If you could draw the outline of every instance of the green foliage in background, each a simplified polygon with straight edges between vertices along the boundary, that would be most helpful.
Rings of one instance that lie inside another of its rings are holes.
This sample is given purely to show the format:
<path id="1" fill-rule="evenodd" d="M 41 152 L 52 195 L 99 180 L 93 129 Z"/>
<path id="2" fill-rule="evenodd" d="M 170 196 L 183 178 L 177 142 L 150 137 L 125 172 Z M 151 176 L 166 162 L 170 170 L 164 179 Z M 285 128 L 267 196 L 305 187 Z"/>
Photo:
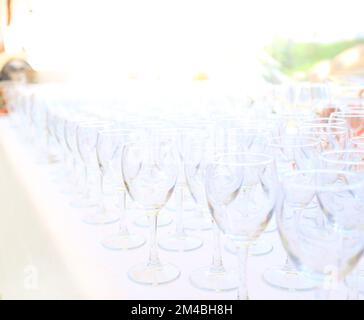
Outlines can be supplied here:
<path id="1" fill-rule="evenodd" d="M 293 41 L 281 38 L 275 38 L 272 42 L 266 49 L 266 50 L 274 59 L 280 63 L 283 72 L 288 75 L 291 75 L 296 72 L 305 72 L 307 71 L 320 61 L 334 58 L 337 55 L 347 49 L 359 44 L 364 44 L 364 39 L 359 39 L 347 41 L 342 41 L 331 43 L 305 42 L 293 42 Z"/>

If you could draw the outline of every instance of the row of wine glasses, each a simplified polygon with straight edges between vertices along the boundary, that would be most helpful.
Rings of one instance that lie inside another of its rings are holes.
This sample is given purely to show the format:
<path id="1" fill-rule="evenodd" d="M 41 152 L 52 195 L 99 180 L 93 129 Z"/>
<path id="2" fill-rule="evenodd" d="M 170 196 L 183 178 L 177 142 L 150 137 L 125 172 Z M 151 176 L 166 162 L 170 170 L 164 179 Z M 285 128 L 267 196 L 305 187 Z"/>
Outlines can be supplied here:
<path id="1" fill-rule="evenodd" d="M 149 253 L 146 262 L 131 266 L 127 276 L 137 283 L 153 285 L 168 283 L 177 279 L 181 272 L 180 267 L 159 258 L 158 249 L 184 253 L 203 247 L 202 233 L 212 231 L 213 246 L 211 264 L 196 268 L 189 276 L 190 282 L 197 288 L 216 291 L 238 290 L 238 299 L 248 299 L 247 278 L 248 256 L 269 254 L 273 245 L 265 241 L 264 232 L 278 232 L 287 255 L 281 266 L 268 266 L 262 277 L 270 286 L 293 291 L 316 289 L 328 279 L 346 280 L 352 296 L 357 296 L 364 278 L 361 272 L 351 280 L 344 279 L 359 262 L 364 247 L 361 212 L 363 207 L 363 155 L 364 111 L 359 104 L 347 104 L 336 108 L 328 115 L 318 115 L 317 109 L 329 105 L 329 99 L 324 86 L 302 85 L 281 86 L 275 92 L 275 104 L 284 100 L 284 109 L 275 114 L 276 108 L 267 108 L 265 115 L 244 109 L 237 111 L 236 104 L 224 114 L 211 114 L 207 111 L 177 115 L 158 109 L 137 111 L 133 100 L 126 103 L 107 102 L 102 110 L 90 101 L 56 94 L 50 96 L 48 87 L 36 86 L 10 88 L 12 125 L 21 131 L 26 142 L 29 131 L 39 157 L 53 165 L 57 174 L 55 178 L 62 186 L 61 191 L 69 193 L 71 206 L 78 208 L 93 208 L 82 217 L 83 222 L 94 225 L 115 224 L 115 231 L 100 241 L 107 250 L 130 250 L 142 247 L 146 241 L 141 231 L 129 231 L 128 224 L 131 219 L 136 225 L 149 228 Z M 226 240 L 226 251 L 237 255 L 238 269 L 226 268 L 222 256 L 222 240 Z M 174 213 L 175 231 L 163 237 L 158 237 L 158 229 L 173 222 L 170 213 Z M 138 217 L 130 211 L 142 212 Z"/>

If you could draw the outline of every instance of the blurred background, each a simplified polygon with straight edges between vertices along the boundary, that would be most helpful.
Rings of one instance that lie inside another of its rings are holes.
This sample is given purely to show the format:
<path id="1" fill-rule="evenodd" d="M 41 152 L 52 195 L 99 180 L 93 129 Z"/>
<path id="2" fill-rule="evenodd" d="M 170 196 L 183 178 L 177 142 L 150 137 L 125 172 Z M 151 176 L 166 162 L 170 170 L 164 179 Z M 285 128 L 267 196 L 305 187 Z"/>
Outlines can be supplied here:
<path id="1" fill-rule="evenodd" d="M 316 72 L 321 79 L 341 71 L 339 67 L 363 67 L 363 59 L 359 59 L 364 41 L 362 18 L 364 4 L 357 0 L 335 1 L 303 1 L 288 0 L 243 2 L 231 0 L 224 1 L 206 0 L 195 1 L 139 0 L 77 0 L 1 0 L 1 50 L 9 54 L 24 55 L 33 68 L 40 71 L 72 72 L 79 74 L 92 72 L 96 74 L 132 78 L 190 78 L 199 74 L 212 78 L 227 77 L 242 77 L 257 67 L 255 59 L 265 65 L 276 68 L 284 74 L 299 77 L 312 76 Z M 341 66 L 333 60 L 345 52 Z M 357 49 L 355 54 L 347 49 Z M 333 62 L 329 69 L 328 62 Z"/>
<path id="2" fill-rule="evenodd" d="M 159 80 L 176 83 L 194 80 L 210 80 L 255 91 L 264 83 L 282 83 L 288 79 L 318 81 L 324 81 L 350 78 L 350 81 L 359 81 L 364 73 L 364 33 L 363 22 L 364 2 L 355 0 L 337 1 L 258 0 L 246 2 L 233 0 L 187 0 L 183 1 L 159 0 L 12 0 L 0 0 L 0 68 L 3 80 L 12 77 L 25 77 L 29 81 L 72 81 L 94 83 L 107 78 L 110 83 L 128 80 Z"/>

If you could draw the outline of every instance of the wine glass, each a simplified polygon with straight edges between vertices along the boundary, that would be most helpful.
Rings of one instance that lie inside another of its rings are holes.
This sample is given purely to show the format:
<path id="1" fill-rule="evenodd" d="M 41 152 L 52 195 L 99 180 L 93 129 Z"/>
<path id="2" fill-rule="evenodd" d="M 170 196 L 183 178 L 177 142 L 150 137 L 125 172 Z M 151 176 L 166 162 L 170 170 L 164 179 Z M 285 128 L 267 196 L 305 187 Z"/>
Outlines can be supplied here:
<path id="1" fill-rule="evenodd" d="M 286 174 L 283 179 L 282 188 L 276 210 L 279 232 L 283 245 L 294 264 L 300 271 L 314 281 L 328 287 L 319 293 L 321 298 L 330 298 L 332 284 L 337 284 L 348 275 L 358 262 L 363 252 L 364 246 L 363 222 L 364 196 L 364 182 L 363 175 L 355 172 L 336 170 L 299 170 Z M 306 212 L 311 210 L 309 205 L 315 196 L 319 204 L 315 210 L 318 219 L 314 220 L 306 216 Z"/>
<path id="2" fill-rule="evenodd" d="M 76 131 L 77 147 L 78 152 L 84 166 L 85 174 L 85 184 L 83 198 L 84 202 L 83 206 L 98 206 L 97 210 L 86 214 L 83 218 L 83 222 L 90 224 L 106 224 L 115 222 L 118 220 L 118 216 L 113 213 L 107 212 L 103 206 L 99 203 L 100 197 L 99 188 L 96 188 L 99 184 L 98 166 L 96 152 L 97 135 L 99 131 L 112 125 L 110 122 L 104 121 L 97 122 L 83 123 L 79 124 Z"/>
<path id="3" fill-rule="evenodd" d="M 335 112 L 331 114 L 330 118 L 334 121 L 337 119 L 341 119 L 344 120 L 349 131 L 349 136 L 350 138 L 358 136 L 363 135 L 364 131 L 364 110 L 354 110 L 350 111 L 345 111 Z"/>
<path id="4" fill-rule="evenodd" d="M 321 150 L 324 151 L 343 149 L 345 149 L 347 145 L 348 139 L 348 131 L 345 126 L 341 126 L 329 124 L 313 124 L 309 125 L 305 124 L 299 128 L 299 134 L 312 137 L 320 140 L 321 144 Z"/>
<path id="5" fill-rule="evenodd" d="M 157 131 L 160 135 L 167 135 L 169 134 L 175 137 L 176 131 L 168 124 L 160 120 L 151 119 L 147 118 L 140 118 L 131 124 L 137 135 L 139 137 L 155 135 Z M 167 226 L 171 224 L 173 220 L 170 215 L 166 210 L 162 210 L 158 216 L 157 223 L 158 227 L 163 227 Z M 150 228 L 150 219 L 142 211 L 142 214 L 137 216 L 134 220 L 134 224 L 139 227 L 146 228 Z M 174 137 L 173 141 L 176 141 Z"/>
<path id="6" fill-rule="evenodd" d="M 298 169 L 307 169 L 316 168 L 319 163 L 319 157 L 321 142 L 320 140 L 310 136 L 290 135 L 284 135 L 280 137 L 274 137 L 270 140 L 269 147 L 271 154 L 275 157 L 277 165 L 279 180 L 283 175 L 284 173 L 294 171 Z M 298 271 L 294 269 L 294 266 L 288 257 L 287 257 L 284 265 L 270 267 L 263 273 L 263 279 L 270 285 L 281 289 L 302 291 L 300 290 L 309 290 L 314 288 L 316 284 L 311 281 Z M 314 203 L 312 207 L 316 207 Z"/>
<path id="7" fill-rule="evenodd" d="M 323 117 L 318 117 L 310 119 L 304 121 L 302 125 L 304 126 L 309 125 L 307 126 L 316 125 L 330 125 L 343 127 L 342 126 L 346 127 L 346 123 L 344 119 L 337 118 Z"/>
<path id="8" fill-rule="evenodd" d="M 356 149 L 364 150 L 364 134 L 363 136 L 353 137 L 351 140 L 351 144 L 353 148 L 358 148 Z"/>
<path id="9" fill-rule="evenodd" d="M 212 236 L 213 246 L 213 254 L 211 264 L 207 266 L 201 267 L 191 272 L 189 279 L 194 286 L 200 289 L 221 292 L 236 289 L 238 285 L 238 278 L 236 272 L 225 268 L 222 257 L 221 248 L 220 231 L 213 222 Z M 211 148 L 206 144 L 195 143 L 190 144 L 187 152 L 184 166 L 187 184 L 192 196 L 200 208 L 204 208 L 208 209 L 205 186 L 206 169 L 208 164 L 213 160 L 215 154 L 215 150 Z M 210 214 L 210 219 L 214 222 Z"/>
<path id="10" fill-rule="evenodd" d="M 125 185 L 128 192 L 132 199 L 136 201 L 143 206 L 150 221 L 150 244 L 149 257 L 147 262 L 138 264 L 134 266 L 129 270 L 128 275 L 131 280 L 143 284 L 155 285 L 170 282 L 179 277 L 180 273 L 179 269 L 172 264 L 161 262 L 158 255 L 157 236 L 157 221 L 160 210 L 163 208 L 171 196 L 177 183 L 178 173 L 178 157 L 174 139 L 166 135 L 160 135 L 156 132 L 152 132 L 148 135 L 144 135 L 145 139 L 127 144 L 124 148 L 122 158 L 122 172 Z"/>
<path id="11" fill-rule="evenodd" d="M 219 152 L 227 153 L 236 152 L 244 152 L 263 153 L 267 150 L 269 138 L 272 128 L 268 128 L 264 127 L 263 123 L 259 121 L 240 121 L 241 127 L 237 128 L 226 128 L 224 132 L 220 134 L 220 139 L 217 139 L 216 147 Z M 273 249 L 272 244 L 260 237 L 258 240 L 252 242 L 249 251 L 252 256 L 261 256 L 270 253 Z M 233 242 L 228 241 L 225 245 L 226 251 L 233 254 L 238 253 Z M 275 224 L 270 227 L 275 229 Z"/>
<path id="12" fill-rule="evenodd" d="M 269 222 L 273 212 L 277 194 L 277 183 L 278 183 L 274 158 L 268 155 L 253 153 L 230 153 L 221 155 L 208 166 L 206 177 L 206 192 L 209 209 L 217 225 L 221 231 L 233 241 L 238 249 L 239 278 L 238 299 L 249 299 L 247 284 L 247 280 L 246 267 L 249 247 L 252 241 L 258 238 Z"/>
<path id="13" fill-rule="evenodd" d="M 126 221 L 126 191 L 122 177 L 121 164 L 122 158 L 121 156 L 124 145 L 136 138 L 131 130 L 127 129 L 105 129 L 98 132 L 96 147 L 97 160 L 100 171 L 100 186 L 101 204 L 107 211 L 107 205 L 105 202 L 104 198 L 108 198 L 107 195 L 111 194 L 112 200 L 115 200 L 115 195 L 120 201 L 120 215 L 118 231 L 102 240 L 102 245 L 108 249 L 117 250 L 125 250 L 137 248 L 143 245 L 145 241 L 143 237 L 129 232 Z M 104 185 L 108 177 L 111 185 L 109 189 Z"/>
<path id="14" fill-rule="evenodd" d="M 76 133 L 79 123 L 90 121 L 90 119 L 86 116 L 76 115 L 71 118 L 66 118 L 65 123 L 64 137 L 66 148 L 68 152 L 71 159 L 71 168 L 70 170 L 72 174 L 69 175 L 70 183 L 70 187 L 73 194 L 78 196 L 83 192 L 84 183 L 82 183 L 83 177 L 83 165 L 77 149 L 77 140 Z M 82 199 L 79 199 L 76 198 L 71 201 L 71 205 L 78 207 L 81 205 L 77 202 Z"/>
<path id="15" fill-rule="evenodd" d="M 184 219 L 185 212 L 184 211 L 185 195 L 186 187 L 188 184 L 184 165 L 188 158 L 188 149 L 191 144 L 198 145 L 201 149 L 207 142 L 208 136 L 205 131 L 191 127 L 185 127 L 179 128 L 174 132 L 176 140 L 175 139 L 179 157 L 179 178 L 177 183 L 175 192 L 176 202 L 176 229 L 174 233 L 159 240 L 159 246 L 163 249 L 169 251 L 190 251 L 198 249 L 203 245 L 203 241 L 197 237 L 189 235 L 185 232 Z"/>
<path id="16" fill-rule="evenodd" d="M 185 171 L 186 167 L 183 162 L 190 160 L 188 159 L 191 148 L 196 148 L 199 146 L 202 150 L 206 150 L 206 148 L 212 148 L 214 143 L 214 138 L 212 134 L 211 121 L 202 121 L 200 122 L 189 122 L 181 127 L 181 134 L 177 142 L 182 169 L 181 171 Z M 206 231 L 211 229 L 212 227 L 211 219 L 206 209 L 205 204 L 201 204 L 191 193 L 191 191 L 187 183 L 186 172 L 184 172 L 183 179 L 183 183 L 180 187 L 192 195 L 193 204 L 195 204 L 191 213 L 184 218 L 183 224 L 185 229 L 201 231 Z"/>
<path id="17" fill-rule="evenodd" d="M 349 149 L 345 150 L 340 150 L 325 152 L 321 154 L 322 166 L 323 169 L 332 170 L 341 170 L 348 171 L 360 174 L 364 174 L 364 149 Z M 362 268 L 354 275 L 353 281 L 349 281 L 352 287 L 349 293 L 352 297 L 357 297 L 358 295 L 357 291 L 364 291 L 364 272 Z"/>

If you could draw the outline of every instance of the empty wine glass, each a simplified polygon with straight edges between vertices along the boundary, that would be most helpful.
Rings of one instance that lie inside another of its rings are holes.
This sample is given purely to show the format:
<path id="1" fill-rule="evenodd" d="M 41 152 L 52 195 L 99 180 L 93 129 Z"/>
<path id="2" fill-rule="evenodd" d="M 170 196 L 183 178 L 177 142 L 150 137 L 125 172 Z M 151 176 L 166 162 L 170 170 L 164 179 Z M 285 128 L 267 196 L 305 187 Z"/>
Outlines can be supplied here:
<path id="1" fill-rule="evenodd" d="M 87 214 L 83 217 L 83 221 L 89 224 L 105 224 L 112 223 L 118 220 L 118 216 L 115 213 L 107 212 L 103 206 L 99 202 L 100 198 L 98 185 L 99 185 L 98 165 L 97 161 L 96 150 L 97 137 L 98 131 L 109 127 L 112 123 L 99 121 L 101 122 L 97 122 L 83 123 L 79 124 L 76 131 L 77 149 L 84 166 L 85 174 L 85 184 L 83 198 L 84 202 L 83 206 L 98 206 L 97 210 L 94 211 Z"/>
<path id="2" fill-rule="evenodd" d="M 263 123 L 256 121 L 241 121 L 241 128 L 226 128 L 223 133 L 220 134 L 220 139 L 217 139 L 216 147 L 219 152 L 229 153 L 234 152 L 244 152 L 263 153 L 267 150 L 270 133 L 270 129 L 263 127 Z M 249 253 L 254 256 L 261 256 L 270 253 L 273 249 L 272 243 L 260 238 L 257 240 L 252 242 L 250 248 Z M 227 241 L 225 245 L 226 251 L 233 254 L 237 253 L 236 247 L 232 241 Z M 275 229 L 275 225 L 272 225 L 273 229 Z"/>
<path id="3" fill-rule="evenodd" d="M 348 129 L 344 126 L 340 126 L 328 124 L 317 124 L 313 125 L 313 124 L 309 125 L 305 124 L 299 128 L 299 134 L 312 137 L 321 141 L 321 150 L 324 151 L 335 150 L 345 149 L 348 141 Z"/>
<path id="4" fill-rule="evenodd" d="M 108 198 L 107 195 L 111 194 L 112 202 L 115 202 L 115 197 L 119 199 L 119 208 L 120 212 L 119 227 L 118 231 L 102 240 L 102 245 L 108 249 L 117 250 L 125 250 L 137 248 L 143 245 L 145 241 L 143 237 L 129 232 L 126 221 L 126 191 L 122 177 L 121 160 L 122 162 L 122 152 L 124 145 L 136 138 L 131 130 L 125 129 L 106 129 L 98 132 L 96 148 L 97 158 L 100 171 L 100 192 L 101 198 L 99 203 L 106 208 L 103 210 L 108 210 L 104 198 Z M 108 191 L 105 182 L 105 178 L 109 178 L 111 186 Z M 113 207 L 115 207 L 115 203 L 113 203 Z"/>
<path id="5" fill-rule="evenodd" d="M 344 170 L 363 175 L 364 173 L 364 149 L 354 149 L 350 150 L 339 150 L 321 153 L 322 167 L 323 169 L 334 170 Z M 353 281 L 349 281 L 352 287 L 349 293 L 353 298 L 358 296 L 358 291 L 364 291 L 364 272 L 363 268 L 359 268 L 358 272 L 355 275 Z"/>
<path id="6" fill-rule="evenodd" d="M 175 136 L 176 133 L 175 130 L 166 123 L 160 120 L 150 119 L 145 119 L 141 118 L 133 122 L 132 126 L 136 131 L 138 136 L 147 136 L 150 134 L 155 134 L 155 131 L 165 135 L 168 134 Z M 159 227 L 164 227 L 170 225 L 173 221 L 170 214 L 166 210 L 162 210 L 158 216 L 157 223 Z M 134 220 L 134 224 L 139 227 L 145 228 L 149 228 L 150 224 L 149 218 L 143 213 L 137 216 Z"/>
<path id="7" fill-rule="evenodd" d="M 180 136 L 178 140 L 178 148 L 180 157 L 183 167 L 183 172 L 187 167 L 183 165 L 185 161 L 189 161 L 188 157 L 191 155 L 190 151 L 199 147 L 203 150 L 213 147 L 214 140 L 209 128 L 210 122 L 204 122 L 200 123 L 198 122 L 187 125 L 183 128 Z M 196 206 L 193 209 L 191 214 L 184 219 L 183 224 L 185 229 L 202 231 L 206 231 L 212 228 L 211 218 L 204 203 L 199 202 L 192 194 L 192 198 Z M 182 187 L 191 194 L 191 190 L 186 181 L 184 182 Z M 186 178 L 186 172 L 184 172 L 184 181 Z"/>
<path id="8" fill-rule="evenodd" d="M 129 277 L 134 281 L 143 284 L 155 285 L 172 281 L 179 277 L 180 272 L 178 268 L 172 264 L 161 262 L 158 255 L 157 236 L 157 221 L 160 210 L 163 208 L 171 196 L 176 185 L 178 174 L 178 156 L 173 139 L 167 135 L 159 135 L 155 132 L 145 136 L 145 140 L 129 143 L 124 148 L 122 158 L 122 172 L 125 185 L 128 192 L 132 199 L 136 201 L 143 206 L 150 221 L 150 248 L 149 257 L 147 262 L 138 264 L 131 268 L 128 273 Z"/>
<path id="9" fill-rule="evenodd" d="M 251 153 L 233 153 L 229 154 L 224 154 L 220 156 L 208 166 L 206 177 L 206 193 L 210 211 L 219 229 L 233 241 L 238 249 L 239 278 L 238 299 L 249 299 L 246 269 L 249 247 L 252 241 L 258 238 L 269 222 L 273 212 L 277 194 L 277 179 L 274 158 L 268 155 Z"/>
<path id="10" fill-rule="evenodd" d="M 323 290 L 320 295 L 321 298 L 329 298 L 331 285 L 338 284 L 356 266 L 363 252 L 364 246 L 363 236 L 364 182 L 363 175 L 353 172 L 337 170 L 307 170 L 288 173 L 283 177 L 282 189 L 276 210 L 279 233 L 284 247 L 296 267 L 316 282 L 328 287 Z M 314 220 L 306 216 L 306 212 L 310 210 L 310 203 L 315 196 L 319 204 L 315 210 L 318 219 Z"/>
<path id="11" fill-rule="evenodd" d="M 180 128 L 175 133 L 176 140 L 179 159 L 179 178 L 176 187 L 175 195 L 176 199 L 176 229 L 174 233 L 159 240 L 159 246 L 164 249 L 170 251 L 189 251 L 197 249 L 202 246 L 203 242 L 200 238 L 189 235 L 185 232 L 184 219 L 185 212 L 184 211 L 185 194 L 187 182 L 186 181 L 185 162 L 188 161 L 188 149 L 191 144 L 198 145 L 201 149 L 207 142 L 207 136 L 206 132 L 200 130 L 196 130 L 196 128 Z"/>
<path id="12" fill-rule="evenodd" d="M 350 138 L 362 135 L 364 132 L 364 110 L 348 110 L 350 111 L 346 111 L 336 112 L 332 113 L 330 117 L 332 121 L 336 121 L 336 119 L 340 119 L 344 120 L 349 131 L 349 136 Z"/>
<path id="13" fill-rule="evenodd" d="M 238 278 L 236 272 L 225 268 L 223 264 L 221 249 L 220 230 L 213 224 L 212 236 L 213 246 L 213 254 L 211 264 L 207 266 L 201 267 L 191 272 L 189 279 L 194 286 L 200 289 L 215 291 L 226 291 L 236 289 L 238 285 Z M 193 143 L 189 147 L 186 155 L 185 166 L 185 171 L 187 184 L 192 195 L 199 207 L 208 209 L 205 186 L 206 169 L 208 164 L 214 159 L 214 150 L 205 144 Z M 211 214 L 209 218 L 213 221 Z"/>
<path id="14" fill-rule="evenodd" d="M 346 127 L 346 123 L 344 119 L 335 118 L 325 117 L 319 117 L 310 119 L 304 121 L 302 125 L 304 126 L 309 125 L 307 126 L 316 125 L 330 125 L 343 127 L 342 126 Z"/>
<path id="15" fill-rule="evenodd" d="M 280 180 L 284 173 L 300 169 L 309 169 L 316 168 L 319 164 L 319 157 L 321 141 L 313 137 L 308 136 L 290 135 L 283 135 L 285 136 L 272 138 L 269 145 L 270 152 L 275 158 L 277 163 L 278 175 Z M 295 290 L 306 290 L 313 289 L 316 284 L 311 281 L 306 277 L 295 269 L 294 266 L 288 257 L 287 257 L 284 265 L 271 267 L 266 270 L 263 275 L 264 280 L 269 284 L 280 289 Z"/>
<path id="16" fill-rule="evenodd" d="M 353 137 L 351 140 L 351 144 L 353 148 L 358 148 L 356 149 L 364 150 L 364 134 L 363 136 Z"/>
<path id="17" fill-rule="evenodd" d="M 64 137 L 66 148 L 71 159 L 71 173 L 69 177 L 70 181 L 70 187 L 72 192 L 75 196 L 79 196 L 83 191 L 84 183 L 83 178 L 84 171 L 83 164 L 78 152 L 77 145 L 77 138 L 76 134 L 79 123 L 90 121 L 90 119 L 85 115 L 76 115 L 71 118 L 66 118 L 65 123 Z M 82 199 L 75 198 L 71 201 L 71 205 L 78 207 L 82 205 Z M 81 201 L 81 203 L 78 202 Z"/>
<path id="18" fill-rule="evenodd" d="M 297 134 L 298 130 L 299 127 L 305 122 L 314 119 L 314 115 L 312 113 L 302 112 L 285 112 L 287 113 L 282 113 L 275 116 L 274 118 L 277 124 L 277 128 L 278 134 L 274 134 L 273 137 L 276 137 L 288 135 L 292 135 Z"/>

